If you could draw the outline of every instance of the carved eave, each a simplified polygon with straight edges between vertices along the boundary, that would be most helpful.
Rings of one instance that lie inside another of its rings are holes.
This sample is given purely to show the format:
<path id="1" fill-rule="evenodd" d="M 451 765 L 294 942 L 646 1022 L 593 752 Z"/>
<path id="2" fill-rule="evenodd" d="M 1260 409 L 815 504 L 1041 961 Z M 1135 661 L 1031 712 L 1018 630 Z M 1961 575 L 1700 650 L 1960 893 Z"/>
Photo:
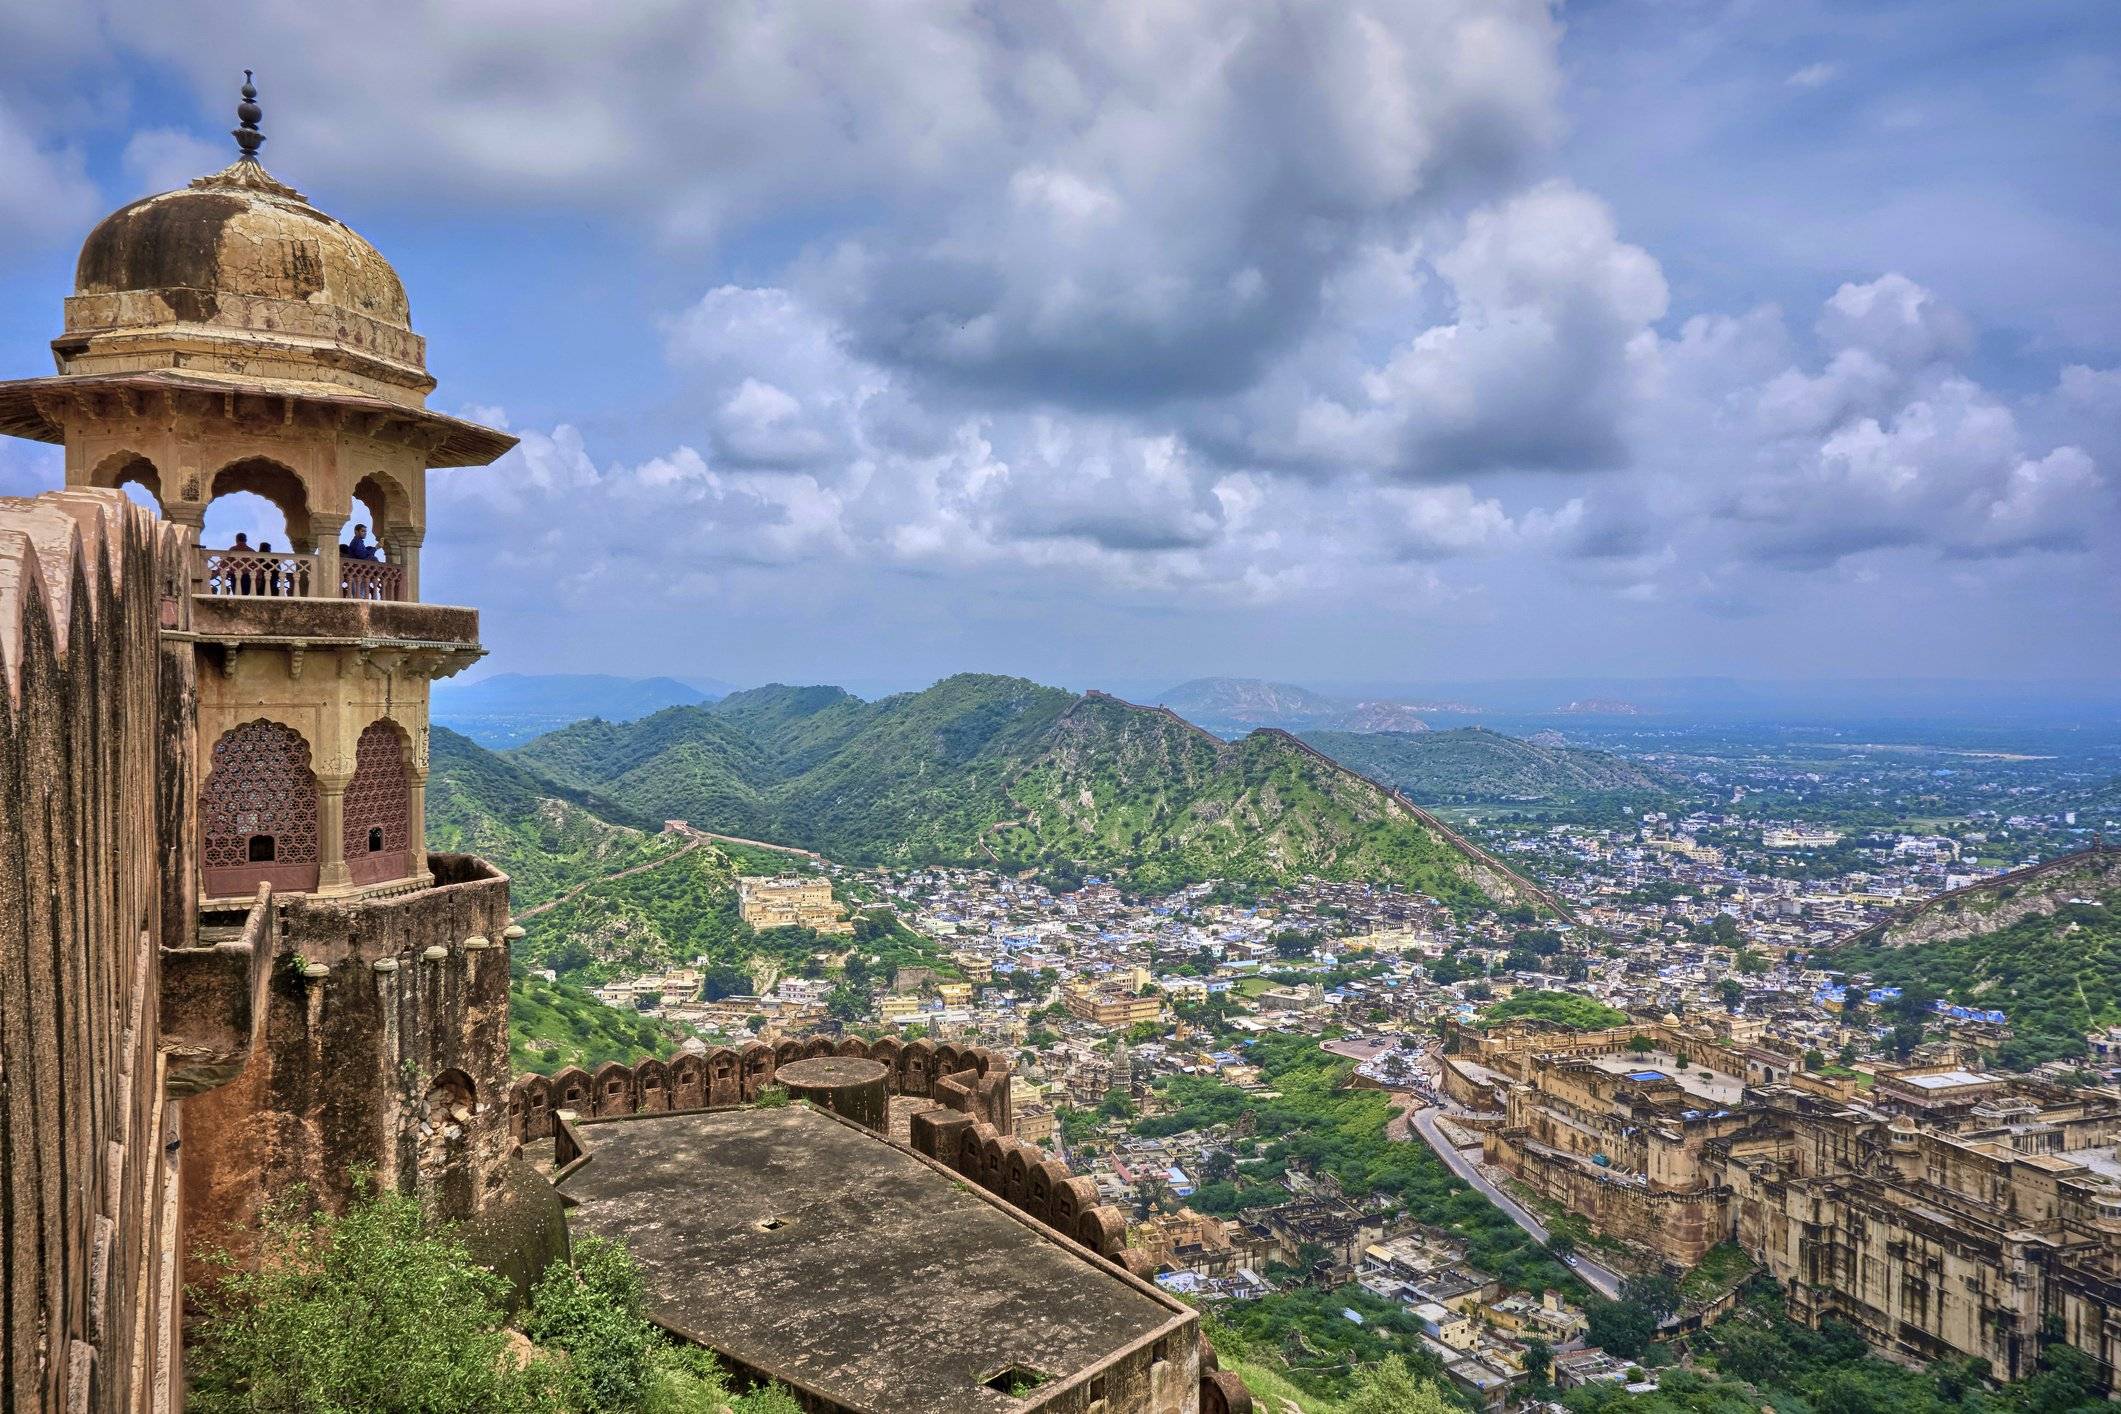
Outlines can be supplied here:
<path id="1" fill-rule="evenodd" d="M 291 427 L 319 428 L 419 449 L 430 469 L 489 464 L 517 444 L 513 435 L 466 420 L 322 384 L 289 385 L 166 371 L 129 373 L 68 375 L 0 382 L 0 433 L 48 443 L 62 443 L 69 424 L 160 416 L 248 428 Z"/>
<path id="2" fill-rule="evenodd" d="M 220 635 L 210 633 L 181 635 L 182 639 L 217 650 L 223 675 L 231 677 L 244 650 L 270 650 L 285 653 L 290 677 L 300 678 L 310 654 L 348 651 L 364 671 L 403 679 L 442 680 L 456 675 L 485 655 L 485 648 L 478 644 L 303 635 Z"/>

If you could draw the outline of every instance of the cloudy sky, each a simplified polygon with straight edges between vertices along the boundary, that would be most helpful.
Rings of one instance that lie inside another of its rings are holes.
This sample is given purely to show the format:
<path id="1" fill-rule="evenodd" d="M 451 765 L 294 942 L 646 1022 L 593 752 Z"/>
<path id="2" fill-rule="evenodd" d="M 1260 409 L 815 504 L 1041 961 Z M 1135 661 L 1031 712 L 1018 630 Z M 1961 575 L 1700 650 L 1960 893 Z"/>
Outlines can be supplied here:
<path id="1" fill-rule="evenodd" d="M 482 605 L 494 667 L 909 684 L 970 667 L 1089 687 L 1227 673 L 1333 683 L 1566 675 L 2107 677 L 2121 672 L 2121 10 L 2107 0 L 1724 0 L 940 3 L 409 3 L 359 8 L 230 0 L 214 6 L 6 0 L 0 63 L 0 344 L 9 376 L 43 372 L 78 241 L 103 210 L 224 164 L 240 68 L 260 71 L 268 168 L 371 237 L 404 275 L 440 386 L 434 405 L 507 425 L 523 444 L 495 468 L 436 473 L 424 561 L 429 597 Z M 48 448 L 0 450 L 0 485 L 19 492 L 56 479 Z"/>

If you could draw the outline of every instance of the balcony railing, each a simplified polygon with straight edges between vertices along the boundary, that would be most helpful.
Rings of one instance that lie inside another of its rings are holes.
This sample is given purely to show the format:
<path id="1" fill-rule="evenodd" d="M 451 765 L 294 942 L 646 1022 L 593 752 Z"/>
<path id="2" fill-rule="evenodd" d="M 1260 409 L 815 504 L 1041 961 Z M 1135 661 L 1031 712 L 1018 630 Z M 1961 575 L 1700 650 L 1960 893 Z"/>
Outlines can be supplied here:
<path id="1" fill-rule="evenodd" d="M 392 602 L 403 598 L 404 566 L 373 561 L 341 560 L 337 595 L 320 594 L 319 557 L 313 554 L 199 549 L 195 551 L 194 591 L 198 594 L 308 598 L 331 597 Z"/>
<path id="2" fill-rule="evenodd" d="M 402 597 L 403 566 L 374 561 L 356 561 L 342 560 L 340 568 L 340 598 L 392 601 Z"/>

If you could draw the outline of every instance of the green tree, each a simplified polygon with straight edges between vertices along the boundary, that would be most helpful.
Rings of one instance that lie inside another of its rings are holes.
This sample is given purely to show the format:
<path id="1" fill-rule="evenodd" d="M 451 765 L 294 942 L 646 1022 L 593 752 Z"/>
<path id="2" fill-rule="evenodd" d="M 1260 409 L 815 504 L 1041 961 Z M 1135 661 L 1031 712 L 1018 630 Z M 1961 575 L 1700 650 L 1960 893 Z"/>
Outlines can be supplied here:
<path id="1" fill-rule="evenodd" d="M 308 1193 L 298 1188 L 270 1205 L 264 1219 L 257 1270 L 241 1272 L 224 1252 L 209 1258 L 223 1273 L 202 1298 L 203 1313 L 187 1363 L 194 1380 L 191 1407 L 206 1414 L 304 1414 L 308 1411 L 388 1409 L 420 1414 L 530 1410 L 536 1397 L 535 1378 L 509 1360 L 502 1308 L 504 1282 L 476 1265 L 459 1240 L 430 1232 L 413 1197 L 376 1191 L 357 1178 L 357 1195 L 342 1218 L 309 1209 Z"/>
<path id="2" fill-rule="evenodd" d="M 1341 1405 L 1346 1414 L 1457 1414 L 1457 1406 L 1431 1382 L 1417 1375 L 1401 1355 L 1391 1354 L 1357 1374 L 1348 1398 Z"/>
<path id="3" fill-rule="evenodd" d="M 1627 1049 L 1638 1055 L 1648 1054 L 1656 1049 L 1656 1043 L 1652 1038 L 1644 1034 L 1637 1033 L 1627 1041 Z"/>
<path id="4" fill-rule="evenodd" d="M 718 963 L 709 966 L 703 978 L 702 991 L 706 1000 L 713 1001 L 731 996 L 747 995 L 753 991 L 753 983 L 749 974 L 739 966 Z"/>
<path id="5" fill-rule="evenodd" d="M 566 1352 L 563 1377 L 571 1405 L 587 1414 L 619 1414 L 641 1406 L 655 1373 L 662 1338 L 641 1315 L 645 1287 L 640 1271 L 623 1247 L 595 1236 L 583 1236 L 575 1242 L 572 1263 L 554 1263 L 536 1286 L 524 1331 L 535 1343 Z"/>
<path id="6" fill-rule="evenodd" d="M 1733 978 L 1725 977 L 1718 982 L 1719 998 L 1727 1010 L 1735 1012 L 1743 1002 L 1744 992 L 1743 986 Z"/>
<path id="7" fill-rule="evenodd" d="M 1644 1308 L 1624 1301 L 1595 1300 L 1587 1307 L 1588 1333 L 1591 1343 L 1620 1359 L 1638 1359 L 1649 1346 L 1657 1327 L 1657 1318 Z"/>
<path id="8" fill-rule="evenodd" d="M 1661 1275 L 1638 1275 L 1626 1278 L 1622 1285 L 1620 1300 L 1624 1303 L 1639 1306 L 1660 1321 L 1678 1311 L 1681 1297 L 1678 1283 L 1672 1278 Z"/>

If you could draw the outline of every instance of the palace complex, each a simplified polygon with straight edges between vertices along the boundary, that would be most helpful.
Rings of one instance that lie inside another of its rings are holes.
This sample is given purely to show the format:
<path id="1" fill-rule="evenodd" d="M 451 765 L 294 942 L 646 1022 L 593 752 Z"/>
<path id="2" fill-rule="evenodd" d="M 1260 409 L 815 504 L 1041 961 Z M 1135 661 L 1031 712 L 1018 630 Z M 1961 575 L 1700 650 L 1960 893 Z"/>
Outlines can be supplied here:
<path id="1" fill-rule="evenodd" d="M 1541 1196 L 1588 1218 L 1596 1230 L 1681 1269 L 1699 1262 L 1716 1243 L 1736 1243 L 1784 1287 L 1792 1315 L 1814 1324 L 1829 1318 L 1851 1323 L 1881 1350 L 1915 1360 L 1975 1356 L 2001 1380 L 2029 1376 L 2048 1343 L 2065 1342 L 2093 1358 L 2113 1393 L 2121 1356 L 2121 1105 L 2110 1094 L 1938 1065 L 1882 1071 L 1869 1087 L 1807 1073 L 1785 1055 L 1667 1017 L 1659 1024 L 1577 1032 L 1521 1021 L 1483 1032 L 1457 1028 L 1442 1066 L 1444 1089 L 1483 1131 L 1484 1158 Z"/>

